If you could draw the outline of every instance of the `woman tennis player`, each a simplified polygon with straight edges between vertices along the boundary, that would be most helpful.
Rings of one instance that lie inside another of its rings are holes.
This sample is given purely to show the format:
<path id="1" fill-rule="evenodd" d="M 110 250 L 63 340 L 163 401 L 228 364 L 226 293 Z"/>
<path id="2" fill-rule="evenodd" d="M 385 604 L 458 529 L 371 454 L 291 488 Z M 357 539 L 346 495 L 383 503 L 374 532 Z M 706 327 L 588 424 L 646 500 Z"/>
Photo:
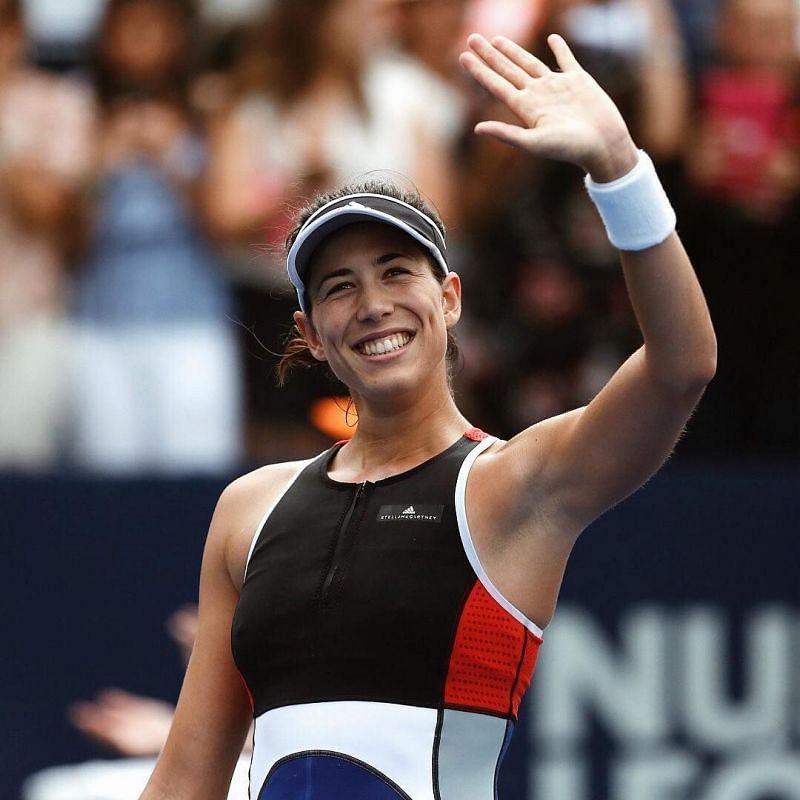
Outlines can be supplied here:
<path id="1" fill-rule="evenodd" d="M 306 462 L 268 465 L 237 480 L 223 492 L 211 524 L 201 572 L 199 631 L 169 738 L 143 796 L 147 800 L 221 800 L 250 725 L 255 719 L 249 789 L 252 800 L 488 800 L 495 797 L 497 770 L 534 669 L 543 629 L 552 616 L 569 552 L 585 526 L 646 481 L 666 460 L 715 369 L 715 338 L 701 289 L 675 231 L 675 217 L 648 157 L 637 149 L 617 109 L 557 35 L 548 39 L 559 68 L 556 72 L 508 39 L 471 36 L 461 60 L 465 70 L 518 117 L 518 125 L 486 120 L 475 130 L 541 157 L 572 162 L 587 173 L 587 185 L 620 257 L 644 342 L 587 406 L 537 424 L 502 442 L 473 428 L 454 403 L 448 380 L 449 333 L 460 317 L 460 278 L 448 269 L 445 239 L 435 212 L 417 198 L 381 184 L 353 187 L 317 200 L 301 217 L 286 259 L 301 307 L 294 317 L 300 334 L 287 358 L 323 361 L 349 389 L 359 418 L 354 438 Z"/>

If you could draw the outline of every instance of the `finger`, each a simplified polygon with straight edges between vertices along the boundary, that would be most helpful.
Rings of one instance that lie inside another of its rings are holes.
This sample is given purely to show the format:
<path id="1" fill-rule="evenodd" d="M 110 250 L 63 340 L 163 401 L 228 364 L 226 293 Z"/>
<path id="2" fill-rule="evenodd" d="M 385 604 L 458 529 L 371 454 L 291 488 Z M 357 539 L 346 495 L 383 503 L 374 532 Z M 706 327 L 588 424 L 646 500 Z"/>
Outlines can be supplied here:
<path id="1" fill-rule="evenodd" d="M 564 39 L 559 34 L 551 34 L 547 39 L 548 44 L 555 56 L 559 67 L 563 72 L 580 70 L 581 66 Z"/>
<path id="2" fill-rule="evenodd" d="M 488 66 L 511 83 L 515 88 L 520 89 L 527 85 L 530 77 L 527 73 L 507 57 L 497 48 L 482 36 L 478 34 L 472 34 L 467 41 L 468 45 Z"/>
<path id="3" fill-rule="evenodd" d="M 74 704 L 67 709 L 67 714 L 68 718 L 74 727 L 83 732 L 92 735 L 100 735 L 108 729 L 110 724 L 108 716 L 104 710 L 95 707 L 88 703 L 80 703 Z"/>
<path id="4" fill-rule="evenodd" d="M 472 52 L 462 52 L 459 58 L 462 67 L 482 86 L 494 96 L 505 103 L 509 103 L 517 91 L 516 87 L 507 80 L 499 75 L 489 67 Z"/>
<path id="5" fill-rule="evenodd" d="M 476 134 L 490 136 L 504 143 L 523 149 L 528 149 L 528 142 L 530 135 L 530 131 L 521 127 L 497 121 L 486 121 L 477 124 L 474 129 Z"/>
<path id="6" fill-rule="evenodd" d="M 492 39 L 492 44 L 510 60 L 532 77 L 541 77 L 550 73 L 550 68 L 542 61 L 519 45 L 507 38 L 502 36 L 497 36 Z"/>

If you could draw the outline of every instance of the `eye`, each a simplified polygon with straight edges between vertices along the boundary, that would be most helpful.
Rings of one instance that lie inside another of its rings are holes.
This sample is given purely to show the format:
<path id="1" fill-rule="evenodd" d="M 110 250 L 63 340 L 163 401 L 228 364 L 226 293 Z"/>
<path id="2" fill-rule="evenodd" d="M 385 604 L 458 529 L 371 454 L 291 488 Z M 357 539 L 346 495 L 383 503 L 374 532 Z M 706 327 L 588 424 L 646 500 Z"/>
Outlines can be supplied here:
<path id="1" fill-rule="evenodd" d="M 324 297 L 328 297 L 351 288 L 355 285 L 350 281 L 341 281 L 328 286 L 324 291 Z"/>
<path id="2" fill-rule="evenodd" d="M 406 267 L 395 264 L 388 268 L 385 273 L 385 277 L 392 277 L 400 275 L 406 275 L 411 274 L 411 271 Z"/>

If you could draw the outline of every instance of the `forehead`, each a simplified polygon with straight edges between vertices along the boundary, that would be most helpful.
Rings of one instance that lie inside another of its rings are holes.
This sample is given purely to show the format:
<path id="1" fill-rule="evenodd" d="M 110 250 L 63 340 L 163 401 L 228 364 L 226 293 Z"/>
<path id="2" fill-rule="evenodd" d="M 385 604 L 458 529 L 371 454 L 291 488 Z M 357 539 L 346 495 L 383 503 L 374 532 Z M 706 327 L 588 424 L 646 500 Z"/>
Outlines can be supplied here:
<path id="1" fill-rule="evenodd" d="M 309 264 L 309 281 L 321 277 L 324 271 L 352 267 L 366 263 L 372 263 L 378 258 L 389 253 L 398 253 L 409 256 L 427 258 L 427 253 L 419 243 L 403 231 L 393 226 L 371 221 L 366 221 L 348 225 L 334 232 L 317 247 Z"/>

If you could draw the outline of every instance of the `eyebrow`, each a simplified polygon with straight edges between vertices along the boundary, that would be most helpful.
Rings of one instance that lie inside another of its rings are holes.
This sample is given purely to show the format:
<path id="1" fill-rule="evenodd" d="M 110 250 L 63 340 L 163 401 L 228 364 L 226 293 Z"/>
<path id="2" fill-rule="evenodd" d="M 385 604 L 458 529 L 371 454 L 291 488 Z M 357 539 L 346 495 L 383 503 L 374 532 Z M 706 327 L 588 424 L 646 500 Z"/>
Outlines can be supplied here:
<path id="1" fill-rule="evenodd" d="M 397 258 L 410 258 L 409 254 L 400 252 L 389 252 L 379 257 L 376 261 L 376 265 L 382 265 L 391 261 Z"/>

